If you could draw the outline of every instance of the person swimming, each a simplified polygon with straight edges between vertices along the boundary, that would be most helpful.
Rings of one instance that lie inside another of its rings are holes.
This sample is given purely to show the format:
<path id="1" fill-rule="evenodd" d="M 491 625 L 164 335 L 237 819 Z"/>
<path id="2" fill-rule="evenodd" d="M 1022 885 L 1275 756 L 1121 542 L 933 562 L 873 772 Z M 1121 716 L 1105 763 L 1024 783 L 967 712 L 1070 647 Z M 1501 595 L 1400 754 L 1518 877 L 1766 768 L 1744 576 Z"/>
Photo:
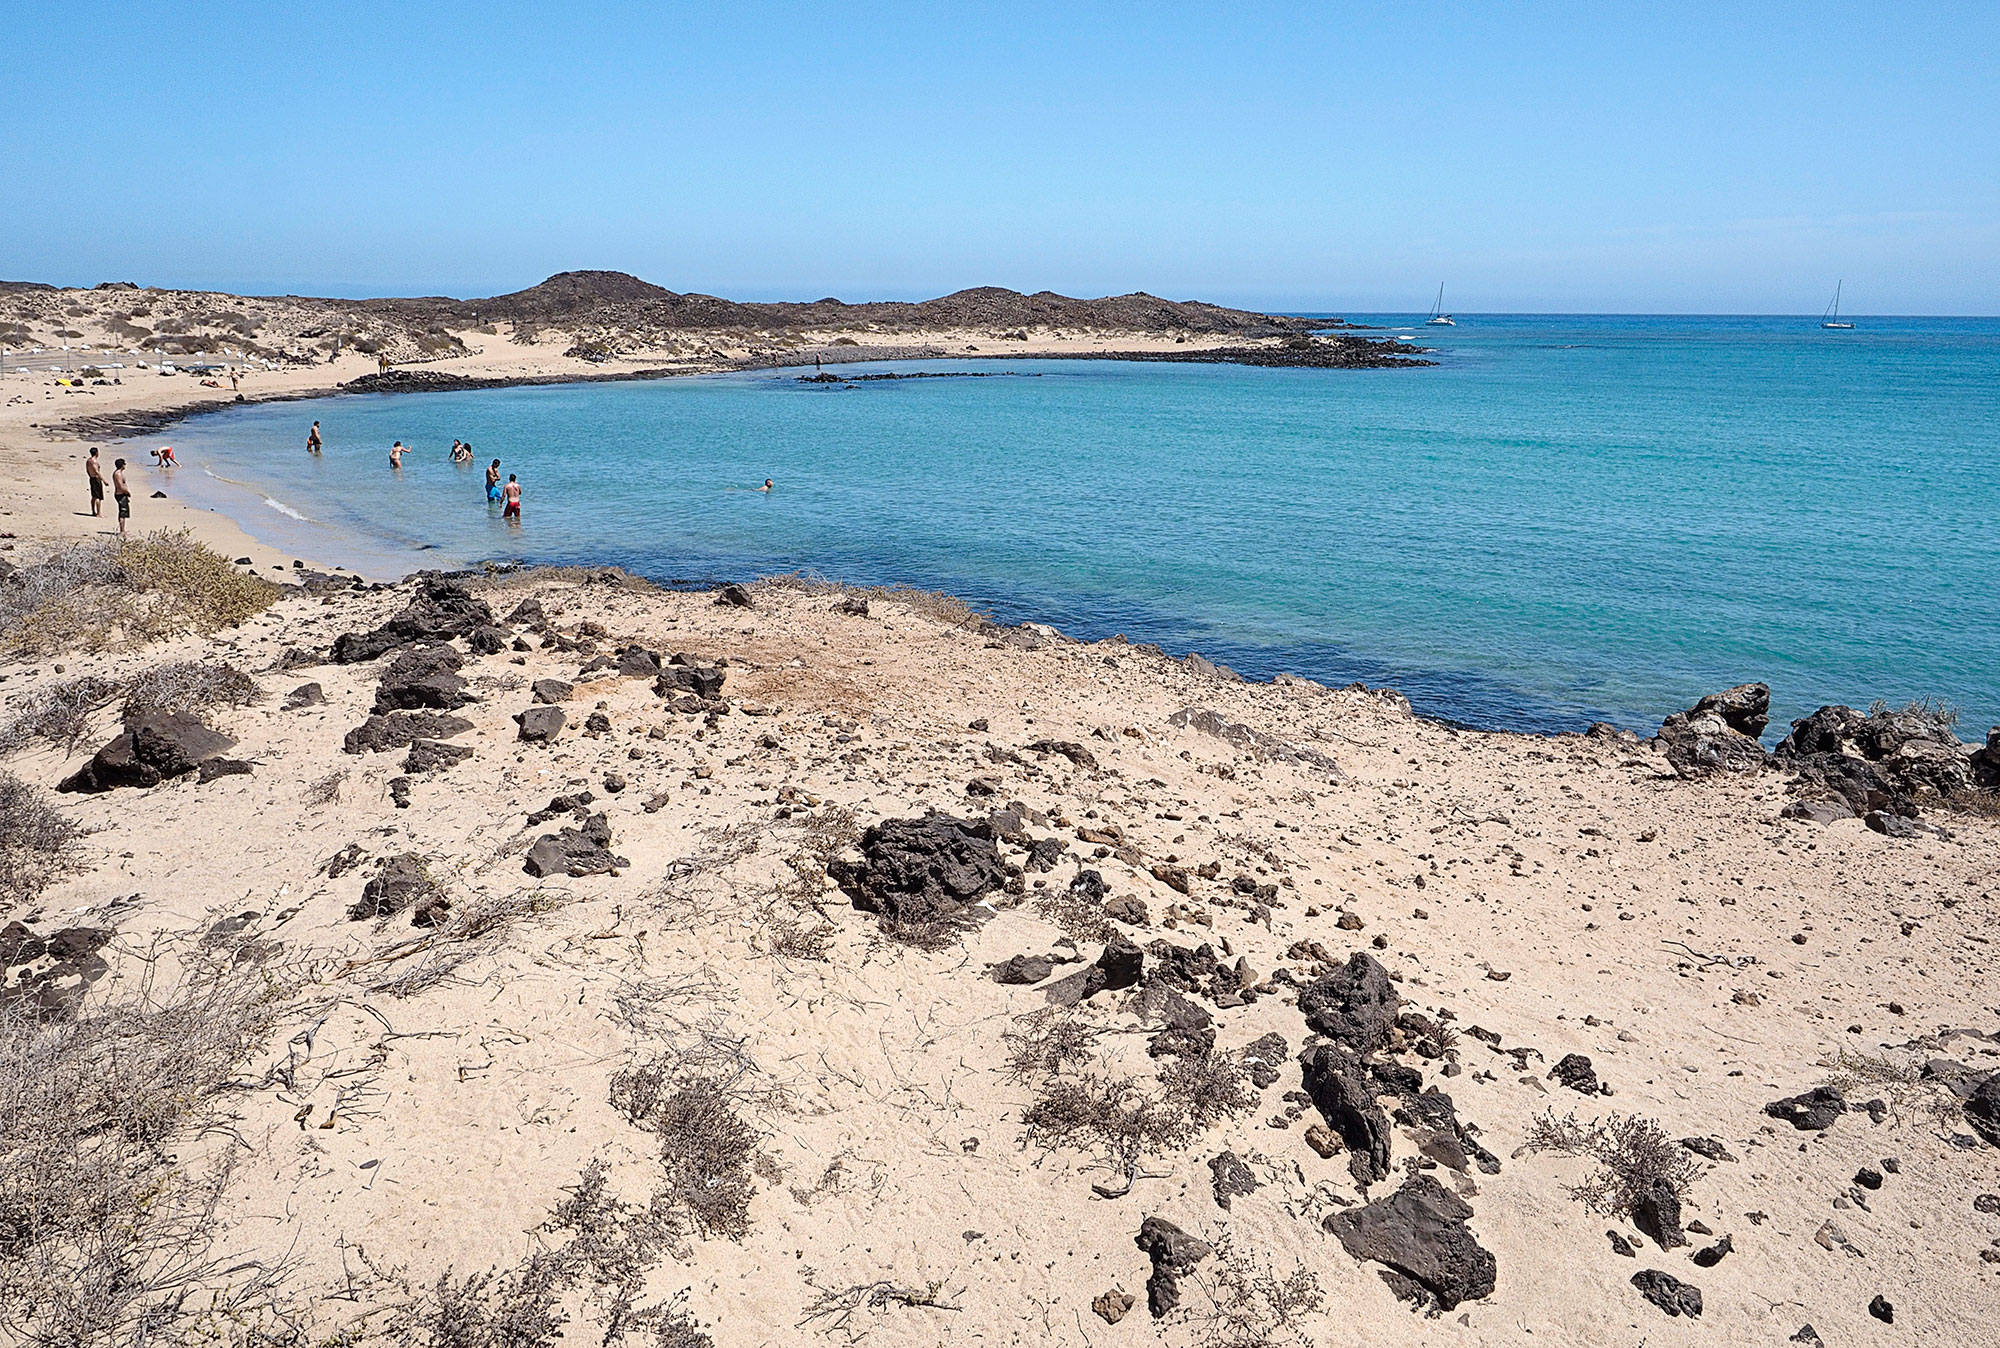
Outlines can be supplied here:
<path id="1" fill-rule="evenodd" d="M 773 490 L 774 484 L 773 480 L 767 477 L 762 486 L 755 490 L 767 493 Z"/>
<path id="2" fill-rule="evenodd" d="M 498 501 L 502 499 L 503 494 L 500 481 L 500 471 L 501 459 L 495 458 L 491 463 L 485 474 L 488 501 Z"/>

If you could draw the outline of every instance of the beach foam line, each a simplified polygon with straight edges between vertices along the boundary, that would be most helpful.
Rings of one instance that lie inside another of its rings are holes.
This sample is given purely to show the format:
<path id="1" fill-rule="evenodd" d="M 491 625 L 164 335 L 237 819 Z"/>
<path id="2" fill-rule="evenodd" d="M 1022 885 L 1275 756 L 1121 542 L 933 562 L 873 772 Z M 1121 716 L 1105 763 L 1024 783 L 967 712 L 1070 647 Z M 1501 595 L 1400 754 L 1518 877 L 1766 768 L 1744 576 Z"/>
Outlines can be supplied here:
<path id="1" fill-rule="evenodd" d="M 301 513 L 283 502 L 268 496 L 262 498 L 265 504 L 275 510 L 289 517 L 302 522 L 312 522 L 309 517 Z"/>

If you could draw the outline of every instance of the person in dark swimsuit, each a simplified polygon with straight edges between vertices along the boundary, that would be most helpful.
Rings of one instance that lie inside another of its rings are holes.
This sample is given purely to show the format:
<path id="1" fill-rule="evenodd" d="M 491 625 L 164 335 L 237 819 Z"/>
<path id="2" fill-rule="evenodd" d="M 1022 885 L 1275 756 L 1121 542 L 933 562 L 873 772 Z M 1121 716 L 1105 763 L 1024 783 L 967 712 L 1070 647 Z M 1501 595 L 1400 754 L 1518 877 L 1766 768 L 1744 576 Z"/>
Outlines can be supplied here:
<path id="1" fill-rule="evenodd" d="M 86 462 L 86 471 L 90 494 L 90 514 L 95 517 L 101 515 L 102 505 L 105 493 L 105 485 L 99 458 L 99 448 L 91 447 Z"/>
<path id="2" fill-rule="evenodd" d="M 319 422 L 315 420 L 310 429 L 306 444 L 307 453 L 317 454 L 321 452 L 322 442 Z"/>
<path id="3" fill-rule="evenodd" d="M 130 515 L 131 494 L 126 479 L 126 459 L 120 458 L 115 461 L 115 469 L 113 477 L 113 493 L 117 505 L 119 533 L 121 538 L 127 536 L 127 525 Z"/>

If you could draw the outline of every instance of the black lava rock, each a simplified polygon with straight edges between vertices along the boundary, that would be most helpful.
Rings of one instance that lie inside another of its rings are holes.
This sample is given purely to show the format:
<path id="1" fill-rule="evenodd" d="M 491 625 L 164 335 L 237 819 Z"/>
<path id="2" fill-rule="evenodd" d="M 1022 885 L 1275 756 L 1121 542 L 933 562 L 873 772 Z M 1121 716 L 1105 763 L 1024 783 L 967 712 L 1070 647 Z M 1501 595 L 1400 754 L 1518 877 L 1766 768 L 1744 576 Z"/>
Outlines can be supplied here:
<path id="1" fill-rule="evenodd" d="M 1178 1279 L 1213 1252 L 1210 1245 L 1190 1235 L 1174 1224 L 1156 1216 L 1144 1218 L 1135 1243 L 1150 1258 L 1152 1269 L 1147 1283 L 1149 1309 L 1155 1318 L 1161 1318 L 1179 1304 Z"/>
<path id="2" fill-rule="evenodd" d="M 59 792 L 97 793 L 120 787 L 148 787 L 196 771 L 207 761 L 218 758 L 237 741 L 208 726 L 193 715 L 181 712 L 148 712 L 135 717 L 120 734 L 97 751 L 89 762 L 57 786 Z"/>
<path id="3" fill-rule="evenodd" d="M 892 935 L 930 941 L 940 929 L 963 925 L 973 904 L 1005 883 L 1008 874 L 999 854 L 995 831 L 989 821 L 970 821 L 936 814 L 918 818 L 890 819 L 868 827 L 859 842 L 860 860 L 836 859 L 826 873 L 849 897 L 855 909 L 880 915 L 884 929 Z"/>
<path id="4" fill-rule="evenodd" d="M 386 752 L 404 748 L 419 739 L 441 740 L 472 730 L 473 724 L 462 717 L 432 712 L 397 712 L 384 715 L 372 715 L 360 726 L 348 732 L 344 739 L 343 748 L 346 753 Z"/>
<path id="5" fill-rule="evenodd" d="M 1650 1302 L 1672 1317 L 1687 1316 L 1691 1318 L 1700 1316 L 1702 1312 L 1702 1296 L 1698 1288 L 1660 1270 L 1643 1270 L 1631 1276 L 1631 1283 Z"/>
<path id="6" fill-rule="evenodd" d="M 1351 1256 L 1384 1264 L 1401 1278 L 1391 1286 L 1417 1286 L 1432 1297 L 1440 1311 L 1450 1311 L 1463 1301 L 1488 1296 L 1497 1283 L 1497 1260 L 1480 1245 L 1465 1223 L 1473 1209 L 1426 1173 L 1417 1173 L 1390 1197 L 1327 1217 L 1322 1225 L 1340 1240 Z"/>
<path id="7" fill-rule="evenodd" d="M 335 639 L 331 655 L 335 663 L 353 663 L 375 659 L 398 647 L 426 641 L 441 642 L 495 625 L 490 607 L 456 582 L 433 577 L 423 581 L 409 604 L 382 626 L 366 633 L 346 633 Z"/>
<path id="8" fill-rule="evenodd" d="M 1304 987 L 1297 1001 L 1310 1030 L 1347 1047 L 1356 1055 L 1366 1056 L 1382 1049 L 1396 1020 L 1399 999 L 1385 968 L 1371 956 L 1357 951 L 1346 965 Z"/>
<path id="9" fill-rule="evenodd" d="M 1377 1102 L 1359 1061 L 1332 1045 L 1320 1044 L 1308 1050 L 1302 1057 L 1304 1090 L 1329 1127 L 1340 1136 L 1350 1152 L 1349 1169 L 1357 1184 L 1364 1188 L 1388 1176 L 1391 1156 L 1391 1125 Z"/>
<path id="10" fill-rule="evenodd" d="M 1672 1184 L 1662 1178 L 1655 1178 L 1651 1185 L 1634 1199 L 1630 1213 L 1634 1226 L 1664 1249 L 1672 1249 L 1687 1245 L 1688 1241 L 1681 1224 L 1681 1201 Z"/>
<path id="11" fill-rule="evenodd" d="M 1250 1194 L 1261 1185 L 1254 1174 L 1233 1151 L 1224 1151 L 1207 1163 L 1212 1175 L 1212 1191 L 1215 1203 L 1226 1211 L 1230 1209 L 1232 1197 Z"/>
<path id="12" fill-rule="evenodd" d="M 1829 1086 L 1819 1086 L 1808 1092 L 1769 1103 L 1763 1108 L 1766 1115 L 1789 1123 L 1800 1131 L 1825 1131 L 1847 1110 L 1847 1104 L 1840 1092 Z"/>
<path id="13" fill-rule="evenodd" d="M 1603 1093 L 1603 1088 L 1597 1079 L 1591 1059 L 1583 1054 L 1571 1053 L 1562 1058 L 1547 1075 L 1561 1085 L 1588 1095 Z"/>

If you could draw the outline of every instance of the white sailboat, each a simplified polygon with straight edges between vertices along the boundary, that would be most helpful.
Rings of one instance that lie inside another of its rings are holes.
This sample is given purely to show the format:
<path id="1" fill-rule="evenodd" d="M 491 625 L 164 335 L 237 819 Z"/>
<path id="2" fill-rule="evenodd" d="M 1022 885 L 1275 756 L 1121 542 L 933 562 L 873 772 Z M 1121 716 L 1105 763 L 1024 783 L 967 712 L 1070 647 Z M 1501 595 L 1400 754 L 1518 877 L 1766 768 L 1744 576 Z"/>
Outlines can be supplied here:
<path id="1" fill-rule="evenodd" d="M 1842 282 L 1837 281 L 1836 294 L 1823 316 L 1822 329 L 1843 329 L 1852 330 L 1854 326 L 1853 322 L 1841 321 L 1839 317 L 1839 305 Z"/>
<path id="2" fill-rule="evenodd" d="M 1430 315 L 1426 320 L 1426 325 L 1435 326 L 1455 326 L 1455 321 L 1453 317 L 1442 310 L 1443 283 L 1441 281 L 1436 302 Z"/>

